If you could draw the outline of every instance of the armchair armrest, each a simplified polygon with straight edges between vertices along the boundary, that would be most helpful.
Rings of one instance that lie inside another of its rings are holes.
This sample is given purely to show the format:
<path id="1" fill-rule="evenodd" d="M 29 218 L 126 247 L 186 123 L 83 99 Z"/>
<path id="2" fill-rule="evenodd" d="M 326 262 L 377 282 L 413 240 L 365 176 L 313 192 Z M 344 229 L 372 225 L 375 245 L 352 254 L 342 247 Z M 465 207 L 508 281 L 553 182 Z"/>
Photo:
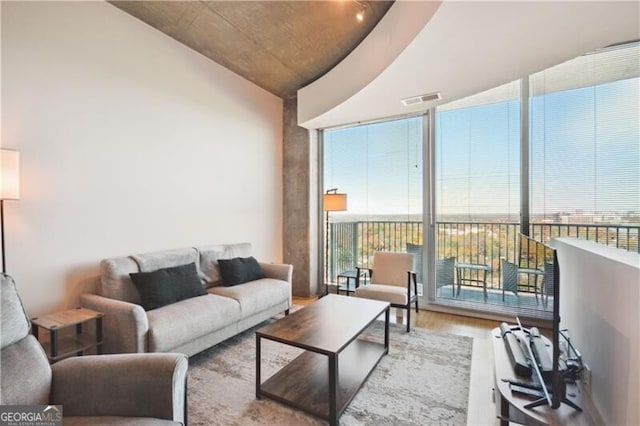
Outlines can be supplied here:
<path id="1" fill-rule="evenodd" d="M 166 353 L 158 354 L 130 354 L 87 356 L 67 359 L 52 365 L 53 374 L 51 396 L 52 403 L 64 405 L 64 415 L 77 416 L 106 416 L 151 417 L 181 422 L 185 422 L 186 404 L 186 382 L 188 362 L 186 355 Z"/>
<path id="2" fill-rule="evenodd" d="M 149 327 L 147 316 L 143 308 L 139 305 L 114 299 L 92 294 L 83 294 L 81 297 L 81 306 L 104 313 L 103 321 L 104 337 L 104 349 L 105 353 L 126 353 L 147 352 L 147 334 Z"/>
<path id="3" fill-rule="evenodd" d="M 356 269 L 358 273 L 363 270 L 366 270 L 369 275 L 371 275 L 373 274 L 373 270 L 374 269 L 360 266 L 355 266 Z"/>
<path id="4" fill-rule="evenodd" d="M 359 266 L 355 266 L 356 270 L 356 287 L 357 289 L 360 285 L 360 279 L 361 273 L 364 269 L 368 275 L 370 280 L 372 279 L 373 271 L 373 269 Z M 365 279 L 366 281 L 366 277 L 365 275 Z"/>
<path id="5" fill-rule="evenodd" d="M 292 277 L 293 265 L 287 264 L 280 264 L 260 262 L 259 263 L 264 273 L 267 278 L 277 279 L 285 281 L 289 284 L 289 307 L 293 306 L 292 297 Z M 288 314 L 289 310 L 288 308 L 285 313 Z"/>
<path id="6" fill-rule="evenodd" d="M 292 276 L 293 266 L 289 264 L 281 264 L 267 263 L 259 262 L 260 265 L 266 277 L 269 278 L 278 279 L 289 282 L 291 284 L 292 280 Z"/>

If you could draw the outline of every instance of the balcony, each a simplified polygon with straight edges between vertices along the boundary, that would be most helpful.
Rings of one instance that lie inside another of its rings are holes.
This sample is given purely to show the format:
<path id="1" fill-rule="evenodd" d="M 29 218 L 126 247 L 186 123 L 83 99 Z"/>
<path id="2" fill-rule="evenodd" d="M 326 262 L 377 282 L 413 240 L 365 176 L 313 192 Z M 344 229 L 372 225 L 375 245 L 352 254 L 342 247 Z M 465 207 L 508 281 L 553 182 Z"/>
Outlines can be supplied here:
<path id="1" fill-rule="evenodd" d="M 456 263 L 454 285 L 446 283 L 437 286 L 435 296 L 437 301 L 452 301 L 527 308 L 545 312 L 550 308 L 541 273 L 519 273 L 517 279 L 517 297 L 511 292 L 503 291 L 502 259 L 523 267 L 519 247 L 520 224 L 516 223 L 492 222 L 436 222 L 438 259 L 454 258 Z M 342 272 L 355 269 L 355 265 L 369 267 L 375 251 L 411 251 L 420 254 L 423 242 L 423 223 L 415 221 L 359 221 L 331 223 L 329 231 L 329 282 L 336 282 L 336 276 Z M 639 253 L 640 225 L 562 224 L 534 223 L 529 227 L 532 238 L 548 243 L 551 238 L 569 236 L 585 239 Z M 416 267 L 421 282 L 421 258 L 419 254 Z M 480 269 L 464 268 L 464 265 L 487 265 Z M 457 286 L 459 278 L 463 279 L 461 286 Z"/>

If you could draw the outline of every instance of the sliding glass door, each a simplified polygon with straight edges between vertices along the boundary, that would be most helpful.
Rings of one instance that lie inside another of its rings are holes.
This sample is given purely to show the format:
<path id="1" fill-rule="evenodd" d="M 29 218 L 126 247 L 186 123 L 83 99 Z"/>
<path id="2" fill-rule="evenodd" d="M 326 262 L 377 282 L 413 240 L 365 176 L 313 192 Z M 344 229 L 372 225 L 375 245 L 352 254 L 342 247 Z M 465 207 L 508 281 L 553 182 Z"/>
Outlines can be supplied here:
<path id="1" fill-rule="evenodd" d="M 347 207 L 345 211 L 325 212 L 328 217 L 325 236 L 328 240 L 326 258 L 327 268 L 327 279 L 330 285 L 346 284 L 350 272 L 357 266 L 371 267 L 374 251 L 404 251 L 421 249 L 423 238 L 422 214 L 423 174 L 422 149 L 422 117 L 415 117 L 327 131 L 323 135 L 324 190 L 347 195 Z M 417 270 L 422 270 L 421 264 L 417 264 Z"/>
<path id="2" fill-rule="evenodd" d="M 437 108 L 434 172 L 435 234 L 435 288 L 433 300 L 443 303 L 454 302 L 458 305 L 497 304 L 501 305 L 511 297 L 502 294 L 499 275 L 501 259 L 513 260 L 516 240 L 519 230 L 520 202 L 520 85 L 518 81 Z"/>

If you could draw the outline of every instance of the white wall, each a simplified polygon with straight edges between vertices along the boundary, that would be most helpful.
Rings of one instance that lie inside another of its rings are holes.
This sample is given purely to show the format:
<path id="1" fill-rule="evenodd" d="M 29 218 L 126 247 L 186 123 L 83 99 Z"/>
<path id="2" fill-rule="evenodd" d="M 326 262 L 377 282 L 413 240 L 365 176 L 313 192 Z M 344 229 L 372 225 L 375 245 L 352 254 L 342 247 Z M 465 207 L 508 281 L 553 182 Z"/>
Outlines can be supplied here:
<path id="1" fill-rule="evenodd" d="M 584 360 L 592 369 L 592 400 L 606 425 L 640 425 L 640 306 L 640 254 L 630 252 L 574 238 L 559 238 L 553 240 L 553 245 L 558 251 L 560 274 L 560 304 L 561 326 L 569 329 L 572 340 L 582 354 Z"/>
<path id="2" fill-rule="evenodd" d="M 109 4 L 100 2 L 2 2 L 2 146 L 21 151 L 21 200 L 5 202 L 7 269 L 15 278 L 28 312 L 32 315 L 74 305 L 83 286 L 95 280 L 101 258 L 211 243 L 252 242 L 256 256 L 269 262 L 282 260 L 282 101 Z"/>

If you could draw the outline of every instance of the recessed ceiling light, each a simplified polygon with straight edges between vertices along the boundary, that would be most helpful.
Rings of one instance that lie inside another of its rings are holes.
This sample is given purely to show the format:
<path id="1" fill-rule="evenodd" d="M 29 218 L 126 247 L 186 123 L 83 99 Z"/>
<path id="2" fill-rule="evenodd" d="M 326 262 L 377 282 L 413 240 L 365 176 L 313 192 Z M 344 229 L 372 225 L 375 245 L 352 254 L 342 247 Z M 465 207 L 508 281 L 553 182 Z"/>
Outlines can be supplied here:
<path id="1" fill-rule="evenodd" d="M 428 94 L 420 95 L 407 98 L 401 100 L 404 106 L 411 106 L 421 104 L 425 102 L 437 100 L 441 99 L 441 92 L 435 92 Z"/>

